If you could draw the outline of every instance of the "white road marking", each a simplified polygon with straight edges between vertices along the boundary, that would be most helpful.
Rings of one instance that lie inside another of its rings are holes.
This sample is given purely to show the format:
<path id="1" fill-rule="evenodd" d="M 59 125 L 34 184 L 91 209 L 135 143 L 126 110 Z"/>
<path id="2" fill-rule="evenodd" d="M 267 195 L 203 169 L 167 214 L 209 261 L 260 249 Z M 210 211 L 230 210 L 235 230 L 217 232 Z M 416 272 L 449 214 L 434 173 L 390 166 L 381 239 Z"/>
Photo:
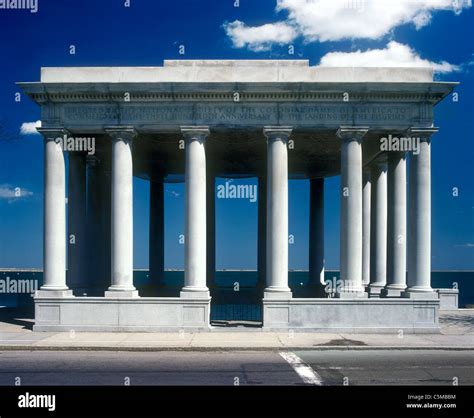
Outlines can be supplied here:
<path id="1" fill-rule="evenodd" d="M 291 352 L 279 352 L 280 356 L 287 361 L 299 376 L 300 376 L 304 383 L 314 385 L 322 386 L 323 382 L 321 376 L 316 372 L 307 364 L 299 357 L 295 354 Z"/>

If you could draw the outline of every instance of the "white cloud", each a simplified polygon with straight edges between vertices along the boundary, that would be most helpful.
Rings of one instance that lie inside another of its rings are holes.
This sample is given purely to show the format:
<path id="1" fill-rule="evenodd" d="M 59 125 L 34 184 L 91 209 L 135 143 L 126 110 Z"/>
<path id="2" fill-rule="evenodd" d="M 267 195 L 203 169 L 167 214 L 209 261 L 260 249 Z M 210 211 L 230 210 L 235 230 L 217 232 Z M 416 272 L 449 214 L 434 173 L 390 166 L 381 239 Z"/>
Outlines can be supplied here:
<path id="1" fill-rule="evenodd" d="M 298 33 L 293 27 L 284 22 L 273 23 L 255 27 L 250 27 L 238 20 L 225 24 L 224 26 L 226 33 L 232 40 L 234 47 L 239 48 L 247 47 L 251 50 L 255 52 L 269 50 L 273 44 L 285 44 L 290 42 L 297 37 Z"/>
<path id="2" fill-rule="evenodd" d="M 35 122 L 26 122 L 21 125 L 20 131 L 21 135 L 27 135 L 38 134 L 37 128 L 41 128 L 41 121 L 39 120 Z"/>
<path id="3" fill-rule="evenodd" d="M 331 52 L 323 56 L 320 61 L 319 66 L 330 67 L 432 67 L 436 73 L 448 73 L 460 70 L 460 67 L 449 63 L 445 61 L 439 62 L 435 62 L 423 59 L 412 49 L 408 46 L 391 40 L 384 49 L 373 49 L 365 51 L 360 50 L 353 52 Z"/>
<path id="4" fill-rule="evenodd" d="M 466 243 L 464 244 L 458 244 L 454 245 L 454 247 L 469 248 L 474 248 L 474 243 Z"/>
<path id="5" fill-rule="evenodd" d="M 23 198 L 33 195 L 34 193 L 24 188 L 18 187 L 13 187 L 7 184 L 2 184 L 0 187 L 0 200 L 6 200 L 10 203 Z"/>
<path id="6" fill-rule="evenodd" d="M 400 25 L 413 23 L 418 30 L 430 23 L 433 12 L 444 10 L 450 10 L 459 15 L 463 9 L 472 7 L 472 0 L 319 0 L 277 0 L 276 10 L 280 12 L 287 12 L 288 16 L 286 20 L 274 23 L 251 27 L 237 20 L 224 26 L 235 47 L 240 48 L 246 47 L 255 51 L 267 50 L 274 44 L 281 44 L 290 42 L 300 35 L 308 42 L 340 41 L 346 39 L 379 39 L 387 34 Z"/>

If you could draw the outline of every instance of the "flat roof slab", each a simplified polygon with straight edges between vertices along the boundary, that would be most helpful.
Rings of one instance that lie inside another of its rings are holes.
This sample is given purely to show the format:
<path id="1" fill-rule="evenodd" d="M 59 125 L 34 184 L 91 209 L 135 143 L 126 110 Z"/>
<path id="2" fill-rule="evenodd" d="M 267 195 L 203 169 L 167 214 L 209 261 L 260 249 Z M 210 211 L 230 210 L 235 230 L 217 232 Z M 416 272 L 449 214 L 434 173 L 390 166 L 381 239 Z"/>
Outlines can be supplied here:
<path id="1" fill-rule="evenodd" d="M 389 82 L 433 82 L 433 69 L 429 67 L 412 68 L 372 67 L 334 67 L 310 66 L 308 60 L 165 60 L 163 66 L 149 67 L 45 67 L 41 69 L 41 83 L 110 83 L 201 82 L 210 82 L 214 83 L 225 82 Z"/>

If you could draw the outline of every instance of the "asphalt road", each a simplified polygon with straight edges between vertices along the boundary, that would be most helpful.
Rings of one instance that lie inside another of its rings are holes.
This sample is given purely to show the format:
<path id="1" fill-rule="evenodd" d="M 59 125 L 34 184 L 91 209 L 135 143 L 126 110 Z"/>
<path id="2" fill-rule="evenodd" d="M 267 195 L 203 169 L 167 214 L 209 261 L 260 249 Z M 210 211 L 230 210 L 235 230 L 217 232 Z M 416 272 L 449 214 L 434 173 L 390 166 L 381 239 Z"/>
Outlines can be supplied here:
<path id="1" fill-rule="evenodd" d="M 459 385 L 474 385 L 474 351 L 392 350 L 373 350 L 355 351 L 341 350 L 321 351 L 314 350 L 283 353 L 264 351 L 237 351 L 193 352 L 171 351 L 153 352 L 19 351 L 0 351 L 0 385 L 73 385 L 192 385 L 296 385 L 309 384 L 336 385 L 388 385 L 392 384 L 433 385 L 451 385 L 456 378 Z"/>

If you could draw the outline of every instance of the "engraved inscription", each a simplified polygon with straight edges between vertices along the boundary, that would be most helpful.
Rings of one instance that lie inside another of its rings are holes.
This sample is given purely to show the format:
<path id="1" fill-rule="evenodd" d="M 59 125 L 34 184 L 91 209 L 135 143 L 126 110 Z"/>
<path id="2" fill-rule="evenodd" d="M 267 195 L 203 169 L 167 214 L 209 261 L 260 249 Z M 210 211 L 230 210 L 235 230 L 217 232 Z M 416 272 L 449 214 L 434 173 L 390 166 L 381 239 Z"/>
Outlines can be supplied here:
<path id="1" fill-rule="evenodd" d="M 193 118 L 193 112 L 192 105 L 174 105 L 136 106 L 133 105 L 129 106 L 125 106 L 121 108 L 121 119 L 128 121 L 135 121 L 133 120 L 152 122 L 166 122 L 183 120 L 188 121 Z"/>
<path id="2" fill-rule="evenodd" d="M 108 106 L 92 106 L 88 105 L 84 106 L 78 105 L 73 106 L 68 106 L 64 108 L 64 119 L 72 121 L 107 121 L 117 119 L 119 115 L 118 108 L 115 106 L 106 105 Z"/>
<path id="3" fill-rule="evenodd" d="M 277 110 L 277 105 L 234 105 L 236 104 L 224 105 L 206 104 L 196 106 L 195 118 L 212 124 L 227 123 L 237 124 L 242 121 L 251 122 L 259 122 L 276 120 Z"/>
<path id="4" fill-rule="evenodd" d="M 84 104 L 64 105 L 62 115 L 64 124 L 80 124 L 89 125 L 110 123 L 147 124 L 169 126 L 177 126 L 185 124 L 200 124 L 217 125 L 228 124 L 234 126 L 239 126 L 278 124 L 286 124 L 294 126 L 337 126 L 341 124 L 358 124 L 383 126 L 384 124 L 397 125 L 409 124 L 419 118 L 420 113 L 419 104 L 356 103 L 246 103 L 151 103 L 149 104 Z"/>
<path id="5" fill-rule="evenodd" d="M 378 105 L 328 104 L 307 104 L 289 105 L 281 105 L 281 120 L 290 124 L 296 122 L 305 123 L 316 122 L 328 122 L 335 121 L 343 123 L 356 122 L 377 122 L 382 121 L 386 122 L 395 121 L 404 121 L 408 116 L 408 108 L 403 106 L 389 105 L 382 104 Z"/>

